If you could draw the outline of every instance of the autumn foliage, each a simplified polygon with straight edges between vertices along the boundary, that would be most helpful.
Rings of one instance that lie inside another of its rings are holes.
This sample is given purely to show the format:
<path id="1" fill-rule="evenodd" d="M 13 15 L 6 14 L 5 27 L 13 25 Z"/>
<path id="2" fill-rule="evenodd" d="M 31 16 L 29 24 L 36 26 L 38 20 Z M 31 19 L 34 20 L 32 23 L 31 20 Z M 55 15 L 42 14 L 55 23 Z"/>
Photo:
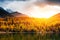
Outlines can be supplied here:
<path id="1" fill-rule="evenodd" d="M 48 32 L 52 33 L 50 32 L 60 32 L 60 22 L 55 20 L 54 18 L 54 20 L 50 19 L 40 18 L 36 18 L 24 17 L 11 17 L 13 18 L 8 17 L 6 18 L 0 18 L 0 31 L 9 32 L 42 32 L 43 33 Z"/>

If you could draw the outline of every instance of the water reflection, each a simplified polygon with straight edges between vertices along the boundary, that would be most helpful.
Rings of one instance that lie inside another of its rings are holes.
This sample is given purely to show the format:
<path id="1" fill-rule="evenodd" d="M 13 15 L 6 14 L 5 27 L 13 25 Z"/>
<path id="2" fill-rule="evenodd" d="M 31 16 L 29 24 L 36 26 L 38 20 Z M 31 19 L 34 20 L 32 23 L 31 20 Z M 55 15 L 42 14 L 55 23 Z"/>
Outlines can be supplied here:
<path id="1" fill-rule="evenodd" d="M 31 34 L 27 33 L 6 33 L 4 34 L 0 34 L 0 40 L 60 40 L 60 34 L 46 34 L 42 35 L 38 33 L 37 34 L 35 33 L 29 33 Z"/>

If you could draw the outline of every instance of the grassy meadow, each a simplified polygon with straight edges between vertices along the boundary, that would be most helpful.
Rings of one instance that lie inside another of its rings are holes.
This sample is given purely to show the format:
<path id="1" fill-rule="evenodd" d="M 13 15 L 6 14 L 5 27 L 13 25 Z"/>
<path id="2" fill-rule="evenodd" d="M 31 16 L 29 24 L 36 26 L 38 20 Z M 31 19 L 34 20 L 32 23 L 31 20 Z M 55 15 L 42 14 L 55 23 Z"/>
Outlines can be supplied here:
<path id="1" fill-rule="evenodd" d="M 50 19 L 40 18 L 35 18 L 23 17 L 11 17 L 13 18 L 8 17 L 6 18 L 0 18 L 0 32 L 37 32 L 46 33 L 50 33 L 54 32 L 55 33 L 59 33 L 60 31 L 60 23 L 59 19 L 55 20 L 54 18 L 53 21 L 50 17 Z"/>

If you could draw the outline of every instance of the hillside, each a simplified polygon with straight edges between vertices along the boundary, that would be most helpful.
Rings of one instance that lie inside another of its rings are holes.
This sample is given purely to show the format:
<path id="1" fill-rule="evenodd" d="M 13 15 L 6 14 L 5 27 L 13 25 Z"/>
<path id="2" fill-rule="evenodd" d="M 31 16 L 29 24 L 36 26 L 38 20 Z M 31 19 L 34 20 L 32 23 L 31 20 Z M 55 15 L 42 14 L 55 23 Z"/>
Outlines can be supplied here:
<path id="1" fill-rule="evenodd" d="M 60 13 L 59 13 L 55 15 L 54 15 L 48 19 L 48 24 L 52 24 L 50 25 L 58 23 L 60 24 Z"/>
<path id="2" fill-rule="evenodd" d="M 0 31 L 4 31 L 4 32 L 42 32 L 42 33 L 46 33 L 46 32 L 60 32 L 60 18 L 59 17 L 60 17 L 60 13 L 57 14 L 52 16 L 53 16 L 47 19 L 46 18 L 33 18 L 26 15 L 18 12 L 14 12 L 9 14 L 8 12 L 6 12 L 5 10 L 2 10 L 2 13 L 0 8 L 0 13 L 2 16 L 0 17 Z M 7 17 L 7 16 L 9 16 Z M 3 15 L 4 14 L 4 15 Z M 6 14 L 7 14 L 7 15 Z M 12 16 L 11 15 L 12 15 Z M 10 16 L 11 16 L 11 17 Z"/>

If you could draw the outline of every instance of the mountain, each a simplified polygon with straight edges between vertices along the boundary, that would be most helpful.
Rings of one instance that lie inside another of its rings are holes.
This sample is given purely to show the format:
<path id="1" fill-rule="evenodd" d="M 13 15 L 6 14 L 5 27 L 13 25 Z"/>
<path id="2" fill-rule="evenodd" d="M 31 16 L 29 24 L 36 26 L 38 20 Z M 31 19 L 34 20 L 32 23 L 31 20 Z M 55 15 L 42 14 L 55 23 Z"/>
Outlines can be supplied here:
<path id="1" fill-rule="evenodd" d="M 18 12 L 15 12 L 11 13 L 14 17 L 29 17 L 26 15 Z"/>
<path id="2" fill-rule="evenodd" d="M 6 11 L 10 13 L 15 12 L 10 9 L 6 9 Z"/>
<path id="3" fill-rule="evenodd" d="M 0 16 L 1 18 L 10 17 L 29 17 L 26 15 L 18 12 L 14 12 L 12 13 L 8 12 L 9 10 L 8 11 L 4 10 L 1 6 L 0 8 Z"/>
<path id="4" fill-rule="evenodd" d="M 9 17 L 13 17 L 13 15 L 12 15 L 1 7 L 0 8 L 0 17 L 2 18 Z"/>

